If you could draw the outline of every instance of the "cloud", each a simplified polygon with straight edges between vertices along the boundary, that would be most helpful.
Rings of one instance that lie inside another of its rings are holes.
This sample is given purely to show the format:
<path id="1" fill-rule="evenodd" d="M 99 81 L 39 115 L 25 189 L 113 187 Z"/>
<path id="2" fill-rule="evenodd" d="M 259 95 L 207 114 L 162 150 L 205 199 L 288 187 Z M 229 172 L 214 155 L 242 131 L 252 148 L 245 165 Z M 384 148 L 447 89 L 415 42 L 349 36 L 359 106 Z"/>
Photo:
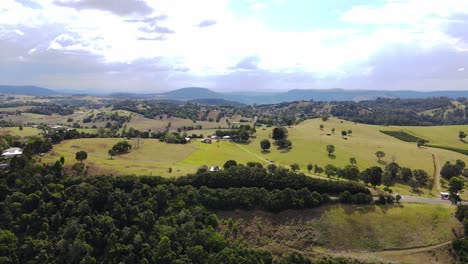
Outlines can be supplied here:
<path id="1" fill-rule="evenodd" d="M 232 68 L 235 69 L 243 69 L 248 70 L 257 69 L 259 64 L 260 60 L 258 57 L 254 56 L 250 56 L 243 59 Z"/>
<path id="2" fill-rule="evenodd" d="M 61 6 L 69 7 L 74 8 L 79 10 L 88 9 L 94 9 L 108 11 L 114 13 L 118 15 L 129 15 L 134 14 L 143 15 L 147 15 L 153 13 L 153 9 L 147 5 L 145 1 L 139 0 L 55 0 L 54 3 Z"/>
<path id="3" fill-rule="evenodd" d="M 198 24 L 196 25 L 201 28 L 212 26 L 218 23 L 214 20 L 211 20 L 207 19 L 209 20 L 204 20 L 202 21 Z"/>

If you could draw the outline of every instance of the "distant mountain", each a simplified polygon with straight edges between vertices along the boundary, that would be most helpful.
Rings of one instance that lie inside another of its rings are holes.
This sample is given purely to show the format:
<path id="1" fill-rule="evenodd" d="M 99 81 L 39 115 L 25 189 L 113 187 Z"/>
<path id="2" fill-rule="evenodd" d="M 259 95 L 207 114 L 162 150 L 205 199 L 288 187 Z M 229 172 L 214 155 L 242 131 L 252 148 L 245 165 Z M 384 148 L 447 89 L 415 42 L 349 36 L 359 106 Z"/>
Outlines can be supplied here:
<path id="1" fill-rule="evenodd" d="M 208 98 L 206 99 L 199 99 L 191 100 L 188 102 L 194 103 L 210 105 L 227 105 L 234 106 L 245 105 L 236 101 L 231 101 L 223 99 L 214 99 Z"/>
<path id="2" fill-rule="evenodd" d="M 16 86 L 0 85 L 0 93 L 5 94 L 20 94 L 24 95 L 41 96 L 47 96 L 60 94 L 58 92 L 45 88 L 33 86 Z"/>
<path id="3" fill-rule="evenodd" d="M 190 100 L 201 99 L 222 99 L 225 97 L 223 94 L 215 92 L 209 89 L 205 88 L 191 87 L 187 87 L 189 88 L 183 88 L 160 94 L 159 95 L 163 97 L 167 97 L 169 99 Z"/>

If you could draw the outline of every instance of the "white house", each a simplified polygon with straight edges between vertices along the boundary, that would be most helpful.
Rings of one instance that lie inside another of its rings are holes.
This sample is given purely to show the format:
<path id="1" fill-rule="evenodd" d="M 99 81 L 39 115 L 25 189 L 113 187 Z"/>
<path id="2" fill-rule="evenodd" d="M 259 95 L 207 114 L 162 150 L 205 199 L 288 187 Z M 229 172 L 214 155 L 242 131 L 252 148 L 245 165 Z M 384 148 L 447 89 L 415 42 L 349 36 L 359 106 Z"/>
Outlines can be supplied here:
<path id="1" fill-rule="evenodd" d="M 212 166 L 214 167 L 210 167 L 210 172 L 215 172 L 220 171 L 220 170 L 219 166 Z"/>
<path id="2" fill-rule="evenodd" d="M 231 139 L 231 136 L 223 136 L 222 139 L 229 140 L 227 139 Z"/>
<path id="3" fill-rule="evenodd" d="M 20 148 L 10 148 L 5 150 L 4 150 L 2 154 L 2 156 L 6 157 L 21 156 L 23 152 L 24 151 Z"/>

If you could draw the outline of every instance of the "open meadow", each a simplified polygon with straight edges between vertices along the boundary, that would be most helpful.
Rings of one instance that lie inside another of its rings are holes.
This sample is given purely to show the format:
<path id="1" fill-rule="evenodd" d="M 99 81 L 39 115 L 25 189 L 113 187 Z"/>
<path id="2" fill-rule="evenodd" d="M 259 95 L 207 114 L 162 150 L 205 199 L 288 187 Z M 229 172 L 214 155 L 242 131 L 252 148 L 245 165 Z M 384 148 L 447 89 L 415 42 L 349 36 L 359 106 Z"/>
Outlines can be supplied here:
<path id="1" fill-rule="evenodd" d="M 360 124 L 332 118 L 324 123 L 321 119 L 307 120 L 295 126 L 288 127 L 289 138 L 292 142 L 292 150 L 278 150 L 273 144 L 269 152 L 262 152 L 260 145 L 261 139 L 268 139 L 273 142 L 271 135 L 273 127 L 265 127 L 257 128 L 257 132 L 249 144 L 238 144 L 227 141 L 215 141 L 211 144 L 205 144 L 197 140 L 185 145 L 166 144 L 152 139 L 143 139 L 143 145 L 138 149 L 133 149 L 130 153 L 118 156 L 111 160 L 106 151 L 121 139 L 84 139 L 65 141 L 58 145 L 54 146 L 53 154 L 45 156 L 44 161 L 52 161 L 64 155 L 69 166 L 74 162 L 74 154 L 81 149 L 88 152 L 89 158 L 86 162 L 91 167 L 90 174 L 102 173 L 173 176 L 196 172 L 197 168 L 203 165 L 212 166 L 221 166 L 228 160 L 235 160 L 239 163 L 245 163 L 251 161 L 259 162 L 266 165 L 271 162 L 286 167 L 294 163 L 300 164 L 300 172 L 308 173 L 306 167 L 308 163 L 325 167 L 328 163 L 340 167 L 349 164 L 349 158 L 354 157 L 357 161 L 357 165 L 361 170 L 373 166 L 384 166 L 394 159 L 401 166 L 408 167 L 412 169 L 423 169 L 428 172 L 432 181 L 434 175 L 446 161 L 455 162 L 458 158 L 468 163 L 467 156 L 456 152 L 441 149 L 426 147 L 417 147 L 415 143 L 405 142 L 378 131 L 390 128 L 388 127 Z M 428 137 L 432 135 L 432 140 L 441 144 L 456 144 L 456 133 L 454 141 L 447 138 L 463 126 L 451 127 L 398 127 L 402 130 L 412 129 Z M 412 194 L 409 186 L 398 184 L 392 188 L 394 193 L 407 194 Z M 438 189 L 436 185 L 431 192 L 423 188 L 418 195 L 429 197 L 438 195 Z M 206 129 L 188 132 L 207 135 L 213 134 L 215 130 Z M 326 150 L 326 145 L 335 145 L 335 151 L 333 156 L 329 156 Z M 378 150 L 385 152 L 386 156 L 379 162 L 375 154 Z M 351 130 L 352 134 L 344 139 L 341 135 L 342 130 Z M 441 190 L 446 190 L 447 184 L 443 182 Z M 334 127 L 335 133 L 327 135 Z M 446 137 L 441 136 L 440 133 L 446 133 Z M 320 124 L 325 125 L 322 131 Z"/>
<path id="2" fill-rule="evenodd" d="M 321 254 L 325 253 L 340 256 L 350 256 L 372 261 L 397 261 L 401 259 L 405 252 L 401 250 L 401 254 L 384 255 L 385 250 L 398 250 L 418 247 L 422 249 L 450 241 L 463 232 L 461 224 L 453 215 L 455 207 L 447 205 L 417 204 L 406 203 L 401 205 L 387 206 L 366 206 L 332 205 L 309 210 L 290 210 L 275 214 L 259 211 L 219 211 L 218 216 L 222 219 L 233 219 L 238 232 L 237 236 L 242 237 L 245 244 L 250 247 L 256 247 L 280 253 L 295 251 L 308 255 Z M 435 255 L 425 251 L 422 256 L 435 261 Z M 228 227 L 222 226 L 223 230 Z"/>

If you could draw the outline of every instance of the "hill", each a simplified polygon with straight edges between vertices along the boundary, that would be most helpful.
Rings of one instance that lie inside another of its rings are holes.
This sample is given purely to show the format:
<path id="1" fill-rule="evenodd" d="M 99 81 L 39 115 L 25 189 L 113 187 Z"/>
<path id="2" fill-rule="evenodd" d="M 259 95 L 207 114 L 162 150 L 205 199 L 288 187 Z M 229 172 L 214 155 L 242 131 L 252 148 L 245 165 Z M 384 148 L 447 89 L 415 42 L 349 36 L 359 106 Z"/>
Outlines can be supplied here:
<path id="1" fill-rule="evenodd" d="M 166 97 L 169 99 L 192 100 L 199 99 L 222 99 L 224 96 L 221 94 L 213 91 L 209 89 L 203 88 L 191 87 L 187 87 L 189 88 L 184 88 L 175 90 L 161 94 L 159 96 Z"/>
<path id="2" fill-rule="evenodd" d="M 363 90 L 327 89 L 314 89 L 306 90 L 296 89 L 285 92 L 276 92 L 254 93 L 249 91 L 229 92 L 216 92 L 212 90 L 204 88 L 193 88 L 183 88 L 160 94 L 152 94 L 144 95 L 145 98 L 152 97 L 162 97 L 167 99 L 184 100 L 209 99 L 223 99 L 248 104 L 273 104 L 275 103 L 307 100 L 322 101 L 355 101 L 372 100 L 378 98 L 422 98 L 439 97 L 443 96 L 451 98 L 468 97 L 468 91 L 436 91 L 430 92 L 408 91 Z"/>
<path id="3" fill-rule="evenodd" d="M 41 96 L 45 96 L 56 95 L 60 93 L 47 88 L 38 87 L 34 86 L 16 86 L 0 85 L 0 93 L 7 94 L 21 94 L 26 95 Z"/>

